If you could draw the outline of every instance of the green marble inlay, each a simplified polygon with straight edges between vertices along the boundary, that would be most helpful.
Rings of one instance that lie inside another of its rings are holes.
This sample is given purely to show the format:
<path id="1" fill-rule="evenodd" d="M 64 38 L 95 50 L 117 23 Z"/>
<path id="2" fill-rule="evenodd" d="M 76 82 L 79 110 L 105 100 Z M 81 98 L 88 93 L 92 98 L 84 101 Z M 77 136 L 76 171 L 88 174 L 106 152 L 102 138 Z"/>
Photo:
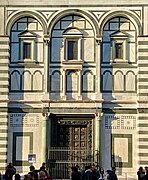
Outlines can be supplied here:
<path id="1" fill-rule="evenodd" d="M 136 81 L 141 82 L 148 82 L 148 79 L 146 78 L 140 78 Z"/>
<path id="2" fill-rule="evenodd" d="M 148 89 L 148 85 L 139 85 L 139 89 Z"/>
<path id="3" fill-rule="evenodd" d="M 148 164 L 148 161 L 139 161 L 139 164 L 146 165 Z"/>
<path id="4" fill-rule="evenodd" d="M 132 166 L 132 155 L 133 157 L 132 152 L 132 134 L 111 134 L 112 144 L 112 150 L 111 148 L 112 153 L 111 151 L 112 156 L 112 160 L 111 163 L 112 161 L 112 166 L 114 166 L 122 168 L 131 168 Z M 119 162 L 115 162 L 115 156 L 116 156 L 115 152 L 115 148 L 114 143 L 115 145 L 115 139 L 117 138 L 124 138 L 128 139 L 128 145 L 127 149 L 128 147 L 128 153 L 127 151 L 128 157 L 128 162 L 122 162 L 122 159 L 119 160 Z"/>
<path id="5" fill-rule="evenodd" d="M 0 49 L 0 52 L 9 52 L 9 49 Z"/>
<path id="6" fill-rule="evenodd" d="M 10 86 L 8 85 L 1 85 L 0 83 L 0 88 L 8 88 Z"/>
<path id="7" fill-rule="evenodd" d="M 148 142 L 148 138 L 139 138 L 139 142 Z"/>
<path id="8" fill-rule="evenodd" d="M 148 136 L 148 131 L 138 131 L 139 134 L 147 134 Z"/>
<path id="9" fill-rule="evenodd" d="M 13 162 L 13 164 L 17 166 L 28 166 L 30 165 L 28 161 L 29 160 L 24 161 L 20 160 L 16 160 L 16 149 L 17 137 L 23 137 L 28 136 L 30 140 L 29 147 L 29 153 L 33 153 L 33 132 L 14 132 L 13 135 L 13 148 L 12 152 L 13 158 L 12 156 Z M 20 145 L 21 147 L 21 144 Z"/>
<path id="10" fill-rule="evenodd" d="M 10 71 L 6 70 L 0 70 L 0 73 L 4 73 L 6 74 Z"/>
<path id="11" fill-rule="evenodd" d="M 9 45 L 9 42 L 7 41 L 0 41 L 0 45 Z"/>
<path id="12" fill-rule="evenodd" d="M 7 120 L 8 116 L 9 115 L 0 115 L 0 118 L 6 118 Z"/>
<path id="13" fill-rule="evenodd" d="M 7 141 L 8 139 L 8 137 L 0 137 L 0 141 Z"/>
<path id="14" fill-rule="evenodd" d="M 144 116 L 139 116 L 138 119 L 141 120 L 148 120 L 148 117 Z"/>
<path id="15" fill-rule="evenodd" d="M 0 144 L 0 148 L 7 148 L 9 146 L 5 144 Z"/>
<path id="16" fill-rule="evenodd" d="M 0 92 L 0 95 L 8 95 L 8 92 Z"/>
<path id="17" fill-rule="evenodd" d="M 7 154 L 7 152 L 0 152 L 0 155 L 4 156 L 2 155 L 6 156 Z"/>
<path id="18" fill-rule="evenodd" d="M 138 93 L 138 96 L 148 96 L 148 93 Z"/>
<path id="19" fill-rule="evenodd" d="M 148 67 L 148 64 L 145 63 L 141 64 L 139 62 L 138 67 Z M 147 57 L 147 59 L 148 59 L 148 58 Z"/>
<path id="20" fill-rule="evenodd" d="M 138 111 L 140 113 L 148 113 L 148 109 L 144 108 L 139 108 Z M 144 120 L 142 119 L 147 119 L 147 117 L 142 117 L 144 116 L 140 117 L 139 115 L 139 119 Z M 143 101 L 146 102 L 147 104 L 147 101 Z"/>
<path id="21" fill-rule="evenodd" d="M 6 129 L 0 129 L 0 133 L 8 133 L 8 130 Z"/>
<path id="22" fill-rule="evenodd" d="M 8 110 L 7 106 L 6 108 L 2 107 L 2 109 L 0 106 L 0 112 L 7 112 Z"/>
<path id="23" fill-rule="evenodd" d="M 138 155 L 142 157 L 147 157 L 148 155 L 148 153 L 139 153 Z"/>
<path id="24" fill-rule="evenodd" d="M 9 59 L 9 56 L 0 56 L 0 59 Z"/>
<path id="25" fill-rule="evenodd" d="M 138 45 L 148 45 L 148 41 L 140 41 L 139 40 Z"/>
<path id="26" fill-rule="evenodd" d="M 8 122 L 0 122 L 0 125 L 4 125 L 7 126 L 8 124 Z M 2 121 L 2 118 L 1 119 Z"/>
<path id="27" fill-rule="evenodd" d="M 141 60 L 148 60 L 148 56 L 139 56 L 138 59 Z"/>
<path id="28" fill-rule="evenodd" d="M 148 74 L 148 71 L 138 71 L 138 74 Z"/>
<path id="29" fill-rule="evenodd" d="M 5 167 L 0 167 L 0 171 L 4 171 L 5 169 Z"/>
<path id="30" fill-rule="evenodd" d="M 137 125 L 139 126 L 137 127 L 148 127 L 148 124 L 146 123 L 142 123 Z"/>
<path id="31" fill-rule="evenodd" d="M 7 159 L 0 159 L 0 163 L 7 163 Z"/>
<path id="32" fill-rule="evenodd" d="M 148 52 L 148 49 L 140 49 L 137 51 L 142 52 Z"/>

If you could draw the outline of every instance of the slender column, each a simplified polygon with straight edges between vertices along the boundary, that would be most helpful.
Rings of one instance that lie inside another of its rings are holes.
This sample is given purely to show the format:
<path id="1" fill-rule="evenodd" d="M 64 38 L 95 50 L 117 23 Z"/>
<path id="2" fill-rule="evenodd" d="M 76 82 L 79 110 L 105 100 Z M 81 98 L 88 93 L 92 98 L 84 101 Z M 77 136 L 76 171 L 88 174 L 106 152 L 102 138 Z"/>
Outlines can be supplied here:
<path id="1" fill-rule="evenodd" d="M 47 151 L 47 147 L 50 145 L 48 141 L 46 141 L 50 138 L 48 138 L 48 134 L 49 134 L 51 133 L 50 128 L 48 124 L 49 124 L 49 118 L 50 112 L 46 112 L 41 115 L 43 115 L 42 124 L 42 158 L 41 156 L 42 162 L 46 162 L 48 153 Z"/>
<path id="2" fill-rule="evenodd" d="M 100 155 L 101 149 L 101 122 L 103 115 L 103 113 L 101 112 L 97 113 L 96 112 L 95 121 L 95 126 L 93 127 L 95 127 L 94 131 L 95 135 L 95 149 L 96 159 L 96 163 L 100 164 L 98 165 L 102 164 L 101 161 L 101 153 Z"/>
<path id="3" fill-rule="evenodd" d="M 50 37 L 49 35 L 44 35 L 44 40 L 43 38 L 44 42 L 44 92 L 45 94 L 43 98 L 46 99 L 44 100 L 50 99 L 49 86 L 50 82 L 49 82 L 50 80 L 49 73 L 50 75 L 49 70 L 49 64 L 48 59 L 49 55 L 49 51 Z"/>
<path id="4" fill-rule="evenodd" d="M 100 78 L 101 72 L 100 74 L 101 66 L 101 49 L 102 41 L 102 37 L 97 37 L 96 40 L 96 52 L 97 50 L 96 55 L 96 101 L 98 99 L 102 99 L 102 95 L 100 91 L 100 84 L 101 86 L 100 82 L 101 76 Z"/>
<path id="5" fill-rule="evenodd" d="M 78 89 L 78 100 L 82 100 L 82 76 L 81 78 L 82 71 L 80 69 L 78 72 L 79 80 L 78 84 L 79 82 L 78 86 L 79 84 Z"/>
<path id="6" fill-rule="evenodd" d="M 66 71 L 67 70 L 63 69 L 62 76 L 63 80 L 62 81 L 62 99 L 65 100 L 66 100 Z"/>

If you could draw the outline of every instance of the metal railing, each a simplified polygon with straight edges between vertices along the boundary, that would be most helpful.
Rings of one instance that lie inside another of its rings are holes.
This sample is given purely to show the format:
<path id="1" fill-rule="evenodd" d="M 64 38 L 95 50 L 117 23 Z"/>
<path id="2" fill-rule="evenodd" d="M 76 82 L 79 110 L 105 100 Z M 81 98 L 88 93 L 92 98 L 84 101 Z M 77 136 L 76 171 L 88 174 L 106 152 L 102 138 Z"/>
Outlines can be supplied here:
<path id="1" fill-rule="evenodd" d="M 84 169 L 85 166 L 90 165 L 94 163 L 96 164 L 95 160 L 99 158 L 96 158 L 96 152 L 90 151 L 92 152 L 85 150 L 87 149 L 72 149 L 67 147 L 61 148 L 53 147 L 48 149 L 48 159 L 49 171 L 53 178 L 54 179 L 70 179 L 71 171 L 71 167 L 74 166 L 78 165 L 79 167 Z"/>

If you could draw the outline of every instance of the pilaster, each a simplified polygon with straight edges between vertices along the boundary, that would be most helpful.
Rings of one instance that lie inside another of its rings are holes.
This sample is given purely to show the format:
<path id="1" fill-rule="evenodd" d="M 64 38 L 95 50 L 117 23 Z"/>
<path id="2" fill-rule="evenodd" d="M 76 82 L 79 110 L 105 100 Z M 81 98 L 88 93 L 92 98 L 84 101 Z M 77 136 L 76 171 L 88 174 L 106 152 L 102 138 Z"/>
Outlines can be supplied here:
<path id="1" fill-rule="evenodd" d="M 49 71 L 50 69 L 48 68 L 50 68 L 48 60 L 49 53 L 50 37 L 49 35 L 45 34 L 44 37 L 43 41 L 44 39 L 44 90 L 45 96 L 44 94 L 43 99 L 48 100 L 46 99 L 50 99 L 49 84 L 50 84 Z"/>
<path id="2" fill-rule="evenodd" d="M 94 129 L 95 139 L 95 146 L 96 160 L 99 165 L 100 165 L 102 164 L 101 159 L 101 122 L 103 117 L 103 113 L 101 112 L 97 113 L 96 112 L 95 117 Z"/>
<path id="3" fill-rule="evenodd" d="M 9 37 L 7 36 L 0 36 L 0 158 L 0 171 L 4 171 L 7 163 L 8 141 L 8 103 L 8 98 L 9 88 L 8 90 L 9 84 L 9 75 L 8 71 L 9 71 L 8 67 L 9 61 Z"/>

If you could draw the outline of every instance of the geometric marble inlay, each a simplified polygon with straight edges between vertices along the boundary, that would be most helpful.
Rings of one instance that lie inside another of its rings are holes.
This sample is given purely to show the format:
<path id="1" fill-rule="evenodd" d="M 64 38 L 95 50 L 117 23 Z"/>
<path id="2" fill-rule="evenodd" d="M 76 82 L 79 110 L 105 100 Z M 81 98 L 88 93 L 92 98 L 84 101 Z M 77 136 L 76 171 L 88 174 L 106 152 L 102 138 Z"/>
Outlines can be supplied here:
<path id="1" fill-rule="evenodd" d="M 132 130 L 136 129 L 136 116 L 126 116 L 122 115 L 124 116 L 120 115 L 122 116 L 112 115 L 105 115 L 105 129 L 130 129 Z"/>
<path id="2" fill-rule="evenodd" d="M 21 126 L 30 127 L 35 127 L 39 126 L 39 115 L 33 114 L 17 113 L 14 113 L 10 114 L 10 126 L 13 127 L 23 127 Z"/>

